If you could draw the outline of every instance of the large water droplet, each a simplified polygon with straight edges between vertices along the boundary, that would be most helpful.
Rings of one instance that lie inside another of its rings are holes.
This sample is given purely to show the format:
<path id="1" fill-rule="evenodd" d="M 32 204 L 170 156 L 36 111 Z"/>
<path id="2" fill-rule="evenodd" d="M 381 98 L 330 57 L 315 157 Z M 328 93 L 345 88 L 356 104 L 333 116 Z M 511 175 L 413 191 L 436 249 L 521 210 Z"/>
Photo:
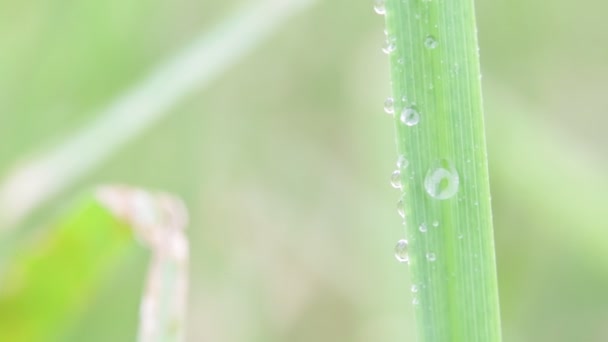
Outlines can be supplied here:
<path id="1" fill-rule="evenodd" d="M 402 187 L 401 174 L 400 170 L 396 170 L 392 173 L 391 178 L 391 184 L 393 188 L 397 189 L 401 189 Z"/>
<path id="2" fill-rule="evenodd" d="M 384 102 L 384 110 L 387 114 L 392 115 L 394 112 L 394 100 L 392 97 L 388 97 Z"/>
<path id="3" fill-rule="evenodd" d="M 377 14 L 384 15 L 385 15 L 386 11 L 385 6 L 385 0 L 374 0 L 374 10 Z"/>
<path id="4" fill-rule="evenodd" d="M 434 253 L 430 252 L 426 254 L 426 259 L 431 262 L 432 262 L 436 261 L 436 255 Z"/>
<path id="5" fill-rule="evenodd" d="M 399 240 L 395 247 L 395 257 L 398 261 L 402 263 L 406 263 L 409 262 L 408 249 L 408 244 L 407 240 L 403 239 Z"/>
<path id="6" fill-rule="evenodd" d="M 428 194 L 435 199 L 444 200 L 451 198 L 458 192 L 459 186 L 459 176 L 457 171 L 449 161 L 443 159 L 434 163 L 427 173 L 424 182 L 425 189 Z"/>
<path id="7" fill-rule="evenodd" d="M 425 39 L 424 44 L 427 48 L 431 49 L 435 49 L 438 45 L 438 43 L 435 38 L 431 35 L 428 35 Z"/>
<path id="8" fill-rule="evenodd" d="M 406 125 L 409 126 L 413 126 L 419 123 L 420 119 L 420 115 L 418 111 L 413 107 L 407 107 L 402 110 L 400 117 L 401 122 Z"/>
<path id="9" fill-rule="evenodd" d="M 421 223 L 419 226 L 419 231 L 423 233 L 427 232 L 428 228 L 426 224 L 425 223 Z"/>

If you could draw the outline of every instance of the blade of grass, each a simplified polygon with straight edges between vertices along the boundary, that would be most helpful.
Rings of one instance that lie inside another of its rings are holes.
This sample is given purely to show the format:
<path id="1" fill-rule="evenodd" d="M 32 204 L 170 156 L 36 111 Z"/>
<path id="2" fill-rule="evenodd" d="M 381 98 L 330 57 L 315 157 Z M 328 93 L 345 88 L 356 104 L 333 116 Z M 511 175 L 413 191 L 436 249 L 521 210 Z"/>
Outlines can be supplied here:
<path id="1" fill-rule="evenodd" d="M 403 188 L 402 208 L 405 212 L 412 286 L 419 341 L 492 342 L 501 340 L 500 323 L 487 161 L 480 84 L 480 76 L 473 0 L 387 0 L 384 8 L 376 8 L 380 13 L 385 12 L 388 44 L 385 50 L 389 53 L 393 96 L 393 109 L 395 116 L 397 146 L 400 157 L 399 170 L 394 177 L 395 186 Z"/>
<path id="2" fill-rule="evenodd" d="M 124 187 L 104 187 L 97 192 L 99 200 L 103 203 L 118 217 L 127 222 L 138 231 L 142 241 L 152 250 L 152 258 L 148 272 L 145 291 L 141 302 L 139 334 L 138 341 L 143 342 L 174 341 L 183 341 L 185 330 L 186 297 L 188 284 L 188 243 L 183 231 L 187 224 L 187 212 L 182 202 L 178 199 L 165 194 L 160 194 L 153 196 L 143 191 Z"/>
<path id="3" fill-rule="evenodd" d="M 188 243 L 183 233 L 187 220 L 187 214 L 181 201 L 165 194 L 153 195 L 143 191 L 121 187 L 105 187 L 96 192 L 95 197 L 88 196 L 80 201 L 80 205 L 53 229 L 40 236 L 27 248 L 21 250 L 3 273 L 0 289 L 0 340 L 18 342 L 44 341 L 61 337 L 69 328 L 95 291 L 126 258 L 132 257 L 142 250 L 137 240 L 141 241 L 152 253 L 145 293 L 143 297 L 140 321 L 140 342 L 165 341 L 184 341 L 185 307 L 187 284 Z"/>
<path id="4" fill-rule="evenodd" d="M 93 122 L 77 131 L 55 147 L 46 152 L 23 161 L 8 176 L 0 186 L 0 231 L 18 225 L 23 218 L 106 160 L 112 154 L 169 113 L 172 106 L 195 89 L 207 86 L 223 72 L 242 58 L 294 14 L 312 4 L 314 0 L 269 0 L 260 2 L 251 2 L 210 32 L 204 33 L 190 45 L 168 62 L 152 72 L 149 76 L 106 107 Z"/>

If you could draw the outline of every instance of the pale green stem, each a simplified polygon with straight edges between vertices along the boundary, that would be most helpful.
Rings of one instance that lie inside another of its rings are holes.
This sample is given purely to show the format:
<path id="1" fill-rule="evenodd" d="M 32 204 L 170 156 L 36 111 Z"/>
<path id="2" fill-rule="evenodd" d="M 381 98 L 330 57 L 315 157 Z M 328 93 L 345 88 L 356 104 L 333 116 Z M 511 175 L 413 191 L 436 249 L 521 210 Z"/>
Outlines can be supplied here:
<path id="1" fill-rule="evenodd" d="M 207 86 L 226 70 L 240 60 L 297 12 L 311 4 L 316 0 L 266 0 L 246 6 L 211 32 L 205 32 L 190 45 L 172 59 L 152 72 L 149 76 L 106 107 L 91 123 L 65 138 L 63 142 L 45 152 L 22 161 L 0 185 L 0 231 L 17 225 L 30 213 L 80 179 L 105 161 L 114 153 L 161 119 L 171 113 L 170 109 L 193 90 Z"/>

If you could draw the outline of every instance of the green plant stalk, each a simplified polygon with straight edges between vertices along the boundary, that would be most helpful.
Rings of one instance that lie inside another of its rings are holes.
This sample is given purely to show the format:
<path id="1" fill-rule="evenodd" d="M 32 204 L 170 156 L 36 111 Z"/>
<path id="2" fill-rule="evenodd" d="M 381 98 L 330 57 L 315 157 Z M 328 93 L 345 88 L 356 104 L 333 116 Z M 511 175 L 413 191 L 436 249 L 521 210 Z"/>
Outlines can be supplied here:
<path id="1" fill-rule="evenodd" d="M 479 63 L 473 0 L 386 0 L 385 11 L 398 151 L 408 162 L 401 165 L 401 179 L 406 225 L 412 286 L 419 341 L 424 342 L 493 342 L 501 340 L 499 307 L 487 161 L 483 118 Z"/>

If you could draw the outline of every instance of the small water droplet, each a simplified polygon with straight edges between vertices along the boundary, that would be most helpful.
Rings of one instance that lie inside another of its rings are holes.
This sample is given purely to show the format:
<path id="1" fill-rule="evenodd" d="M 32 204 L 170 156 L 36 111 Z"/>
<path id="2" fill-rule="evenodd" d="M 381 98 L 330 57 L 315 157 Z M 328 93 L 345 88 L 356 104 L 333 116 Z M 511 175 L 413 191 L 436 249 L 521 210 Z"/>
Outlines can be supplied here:
<path id="1" fill-rule="evenodd" d="M 394 112 L 394 100 L 392 97 L 388 97 L 384 102 L 384 111 L 388 114 L 392 115 Z"/>
<path id="2" fill-rule="evenodd" d="M 403 169 L 407 168 L 409 166 L 409 162 L 404 155 L 400 155 L 398 159 L 396 164 L 398 169 L 402 170 Z"/>
<path id="3" fill-rule="evenodd" d="M 374 10 L 377 14 L 384 15 L 385 15 L 386 11 L 385 6 L 385 0 L 374 0 Z"/>
<path id="4" fill-rule="evenodd" d="M 414 126 L 419 123 L 420 119 L 420 115 L 418 111 L 413 107 L 407 107 L 402 110 L 400 117 L 401 122 L 406 125 L 412 127 L 410 126 Z"/>
<path id="5" fill-rule="evenodd" d="M 436 260 L 436 255 L 433 253 L 430 252 L 426 254 L 426 259 L 431 262 L 437 261 Z"/>
<path id="6" fill-rule="evenodd" d="M 400 217 L 405 219 L 405 214 L 404 203 L 403 199 L 400 199 L 397 203 L 397 210 Z"/>
<path id="7" fill-rule="evenodd" d="M 428 229 L 426 224 L 424 223 L 423 223 L 419 225 L 419 231 L 423 233 L 427 232 Z"/>
<path id="8" fill-rule="evenodd" d="M 395 257 L 398 261 L 402 263 L 406 263 L 409 262 L 408 249 L 408 244 L 407 240 L 403 239 L 399 240 L 395 247 Z"/>
<path id="9" fill-rule="evenodd" d="M 406 96 L 402 96 L 401 101 L 405 103 L 409 102 L 408 101 L 407 97 Z"/>
<path id="10" fill-rule="evenodd" d="M 461 233 L 459 236 L 458 234 L 458 239 L 463 239 L 463 235 Z"/>
<path id="11" fill-rule="evenodd" d="M 397 61 L 398 64 L 403 65 L 405 62 L 404 58 L 399 58 Z"/>
<path id="12" fill-rule="evenodd" d="M 398 189 L 402 189 L 401 174 L 400 170 L 396 170 L 392 173 L 391 178 L 391 184 L 393 188 Z"/>
<path id="13" fill-rule="evenodd" d="M 443 159 L 436 162 L 429 170 L 426 175 L 424 182 L 425 189 L 428 194 L 435 199 L 444 200 L 451 198 L 458 192 L 459 186 L 459 176 L 457 171 L 449 161 Z"/>
<path id="14" fill-rule="evenodd" d="M 393 41 L 387 40 L 386 42 L 385 40 L 385 44 L 382 48 L 382 51 L 386 54 L 390 54 L 396 51 L 397 47 L 396 43 Z"/>
<path id="15" fill-rule="evenodd" d="M 439 223 L 436 219 L 434 222 L 433 220 L 432 226 L 434 227 L 438 227 L 439 225 Z"/>
<path id="16" fill-rule="evenodd" d="M 438 46 L 438 42 L 436 40 L 432 35 L 428 35 L 425 40 L 424 43 L 425 46 L 430 49 L 434 49 Z"/>
<path id="17" fill-rule="evenodd" d="M 412 284 L 411 287 L 411 292 L 413 293 L 417 293 L 418 291 L 419 290 L 417 285 L 416 284 Z"/>
<path id="18" fill-rule="evenodd" d="M 419 305 L 420 303 L 418 298 L 414 298 L 412 302 L 413 305 Z"/>

